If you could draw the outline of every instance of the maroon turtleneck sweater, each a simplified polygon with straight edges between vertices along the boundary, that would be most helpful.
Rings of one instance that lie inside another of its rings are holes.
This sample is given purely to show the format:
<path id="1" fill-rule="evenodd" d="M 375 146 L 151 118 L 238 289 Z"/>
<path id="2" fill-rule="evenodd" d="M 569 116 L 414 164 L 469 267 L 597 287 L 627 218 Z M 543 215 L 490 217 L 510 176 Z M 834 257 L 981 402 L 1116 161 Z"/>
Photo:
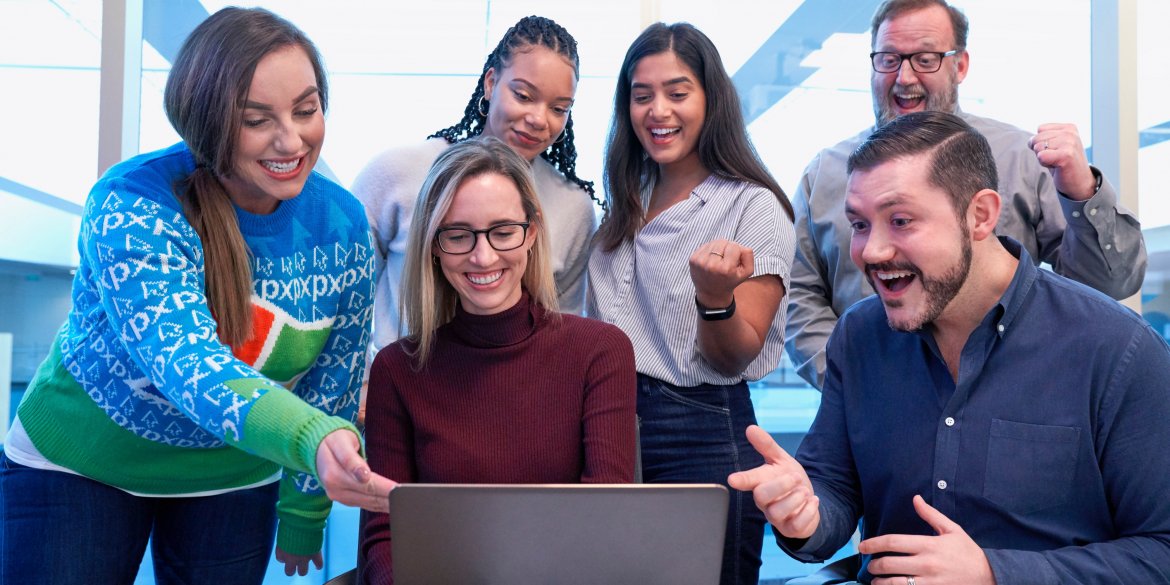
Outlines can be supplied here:
<path id="1" fill-rule="evenodd" d="M 406 353 L 415 345 L 404 339 L 381 350 L 372 365 L 368 391 L 365 434 L 370 469 L 399 482 L 452 483 L 622 483 L 634 480 L 636 377 L 632 344 L 620 329 L 599 321 L 568 315 L 553 320 L 525 294 L 514 307 L 492 316 L 471 315 L 458 308 L 454 320 L 438 329 L 434 349 L 424 368 L 416 372 L 413 359 Z M 390 529 L 387 514 L 361 513 L 359 556 L 364 582 L 379 585 L 392 582 Z"/>

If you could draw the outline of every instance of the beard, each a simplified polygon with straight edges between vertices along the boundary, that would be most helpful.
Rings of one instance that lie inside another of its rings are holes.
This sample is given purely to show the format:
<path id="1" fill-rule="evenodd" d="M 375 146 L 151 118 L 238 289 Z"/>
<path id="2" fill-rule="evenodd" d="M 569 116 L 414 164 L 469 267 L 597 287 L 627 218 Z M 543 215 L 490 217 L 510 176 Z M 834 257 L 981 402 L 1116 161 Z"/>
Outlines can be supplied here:
<path id="1" fill-rule="evenodd" d="M 910 271 L 921 284 L 924 297 L 924 307 L 915 314 L 901 319 L 895 319 L 887 309 L 887 322 L 891 328 L 899 331 L 910 332 L 918 331 L 936 320 L 957 295 L 965 283 L 969 274 L 972 260 L 972 251 L 968 230 L 963 226 L 961 242 L 961 256 L 959 260 L 937 277 L 927 277 L 916 265 L 906 262 L 891 262 L 866 266 L 865 274 L 873 290 L 878 290 L 872 272 L 876 270 L 883 271 Z M 883 305 L 889 308 L 901 308 L 906 303 L 900 299 L 888 301 L 882 298 Z"/>
<path id="2" fill-rule="evenodd" d="M 873 100 L 875 116 L 879 127 L 891 121 L 899 115 L 895 109 L 894 104 L 896 94 L 922 94 L 925 101 L 924 110 L 948 113 L 954 113 L 957 108 L 957 83 L 955 83 L 955 74 L 952 72 L 948 74 L 950 82 L 945 89 L 939 92 L 929 92 L 924 85 L 918 83 L 906 86 L 895 84 L 884 94 L 873 93 Z"/>

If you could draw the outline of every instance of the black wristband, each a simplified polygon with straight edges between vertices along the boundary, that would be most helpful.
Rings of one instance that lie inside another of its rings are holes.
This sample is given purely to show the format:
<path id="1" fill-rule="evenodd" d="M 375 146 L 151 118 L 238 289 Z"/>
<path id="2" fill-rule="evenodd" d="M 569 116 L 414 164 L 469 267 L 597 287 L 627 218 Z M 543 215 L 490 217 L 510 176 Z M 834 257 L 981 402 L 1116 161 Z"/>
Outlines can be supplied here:
<path id="1" fill-rule="evenodd" d="M 701 304 L 696 295 L 695 302 L 700 318 L 706 321 L 716 321 L 729 319 L 734 315 L 736 306 L 734 295 L 730 304 L 724 308 L 709 308 Z"/>

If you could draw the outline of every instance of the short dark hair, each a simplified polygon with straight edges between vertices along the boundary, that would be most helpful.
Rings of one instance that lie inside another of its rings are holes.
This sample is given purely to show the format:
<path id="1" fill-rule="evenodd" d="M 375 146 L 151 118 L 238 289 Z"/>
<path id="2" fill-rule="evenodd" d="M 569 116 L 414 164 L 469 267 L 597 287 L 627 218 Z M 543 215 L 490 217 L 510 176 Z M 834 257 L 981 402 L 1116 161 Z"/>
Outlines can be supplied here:
<path id="1" fill-rule="evenodd" d="M 934 6 L 938 6 L 947 10 L 951 20 L 954 34 L 954 50 L 962 51 L 966 49 L 969 26 L 968 20 L 962 11 L 943 0 L 886 0 L 876 9 L 871 22 L 871 47 L 875 47 L 877 34 L 881 24 L 900 15 Z"/>
<path id="2" fill-rule="evenodd" d="M 981 134 L 959 117 L 949 113 L 925 111 L 903 115 L 879 128 L 854 150 L 847 161 L 847 172 L 851 174 L 858 170 L 868 170 L 895 159 L 926 153 L 930 154 L 928 179 L 931 184 L 946 191 L 950 196 L 957 214 L 964 214 L 974 194 L 984 189 L 997 190 L 998 178 L 995 159 L 989 144 Z"/>

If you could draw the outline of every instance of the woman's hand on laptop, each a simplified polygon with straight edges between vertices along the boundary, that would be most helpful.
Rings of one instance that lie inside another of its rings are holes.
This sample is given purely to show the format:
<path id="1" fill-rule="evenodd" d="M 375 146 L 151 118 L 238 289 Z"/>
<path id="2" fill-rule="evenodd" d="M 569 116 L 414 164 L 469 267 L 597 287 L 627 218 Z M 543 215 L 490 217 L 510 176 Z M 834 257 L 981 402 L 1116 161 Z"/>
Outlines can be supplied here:
<path id="1" fill-rule="evenodd" d="M 374 512 L 387 513 L 389 508 L 388 494 L 398 483 L 372 472 L 360 452 L 360 440 L 352 431 L 341 429 L 328 434 L 318 447 L 316 458 L 318 478 L 330 499 L 343 504 L 361 508 Z"/>
<path id="2" fill-rule="evenodd" d="M 815 495 L 810 481 L 803 467 L 777 444 L 771 435 L 758 426 L 752 425 L 746 429 L 747 437 L 753 446 L 765 459 L 765 463 L 757 468 L 731 474 L 727 480 L 732 488 L 742 491 L 751 491 L 756 505 L 764 512 L 767 519 L 785 537 L 795 539 L 809 538 L 819 526 L 819 500 Z"/>

